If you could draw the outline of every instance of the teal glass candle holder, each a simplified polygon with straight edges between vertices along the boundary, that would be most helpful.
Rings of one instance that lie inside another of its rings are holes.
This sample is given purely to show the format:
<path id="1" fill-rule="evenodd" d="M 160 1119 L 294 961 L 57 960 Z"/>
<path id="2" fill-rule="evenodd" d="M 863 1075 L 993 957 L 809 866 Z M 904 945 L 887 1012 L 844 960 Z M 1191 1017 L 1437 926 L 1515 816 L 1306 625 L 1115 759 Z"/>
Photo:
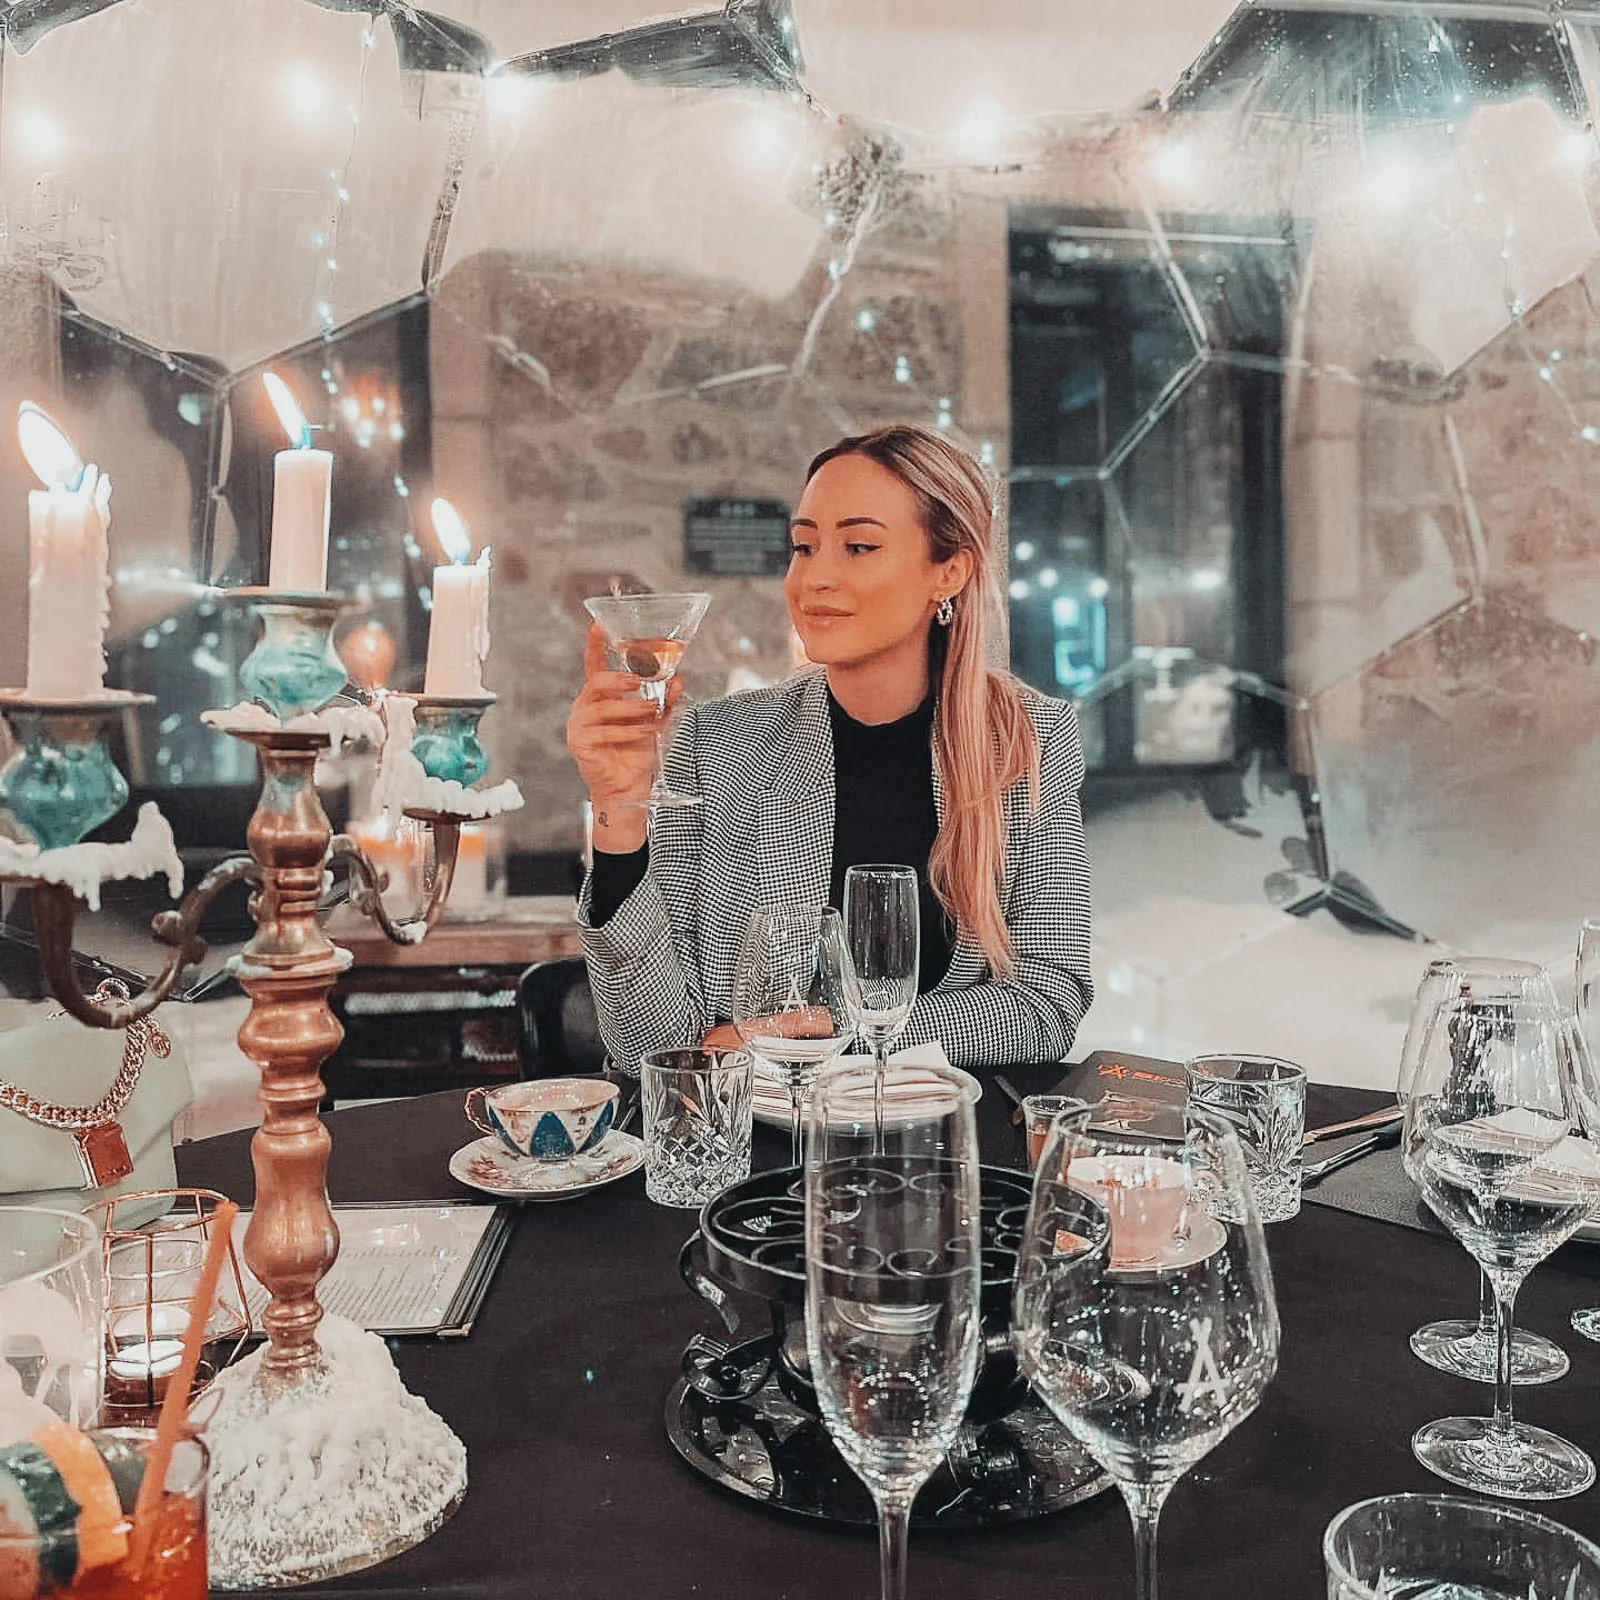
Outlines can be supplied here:
<path id="1" fill-rule="evenodd" d="M 303 594 L 247 589 L 232 591 L 231 597 L 248 599 L 262 623 L 262 635 L 240 669 L 240 680 L 247 693 L 283 720 L 322 709 L 344 688 L 349 677 L 333 646 L 332 627 L 346 603 L 341 595 L 307 593 Z"/>
<path id="2" fill-rule="evenodd" d="M 106 723 L 132 705 L 151 702 L 151 697 L 127 695 L 107 704 L 91 702 L 56 703 L 29 701 L 19 696 L 6 696 L 0 704 L 17 749 L 0 773 L 0 802 L 18 826 L 34 838 L 43 849 L 63 848 L 79 843 L 90 830 L 115 815 L 127 801 L 129 788 L 105 745 Z"/>
<path id="3" fill-rule="evenodd" d="M 489 757 L 478 737 L 478 728 L 485 711 L 495 702 L 495 696 L 454 697 L 422 695 L 416 699 L 412 752 L 428 776 L 469 786 L 481 779 L 489 769 Z"/>

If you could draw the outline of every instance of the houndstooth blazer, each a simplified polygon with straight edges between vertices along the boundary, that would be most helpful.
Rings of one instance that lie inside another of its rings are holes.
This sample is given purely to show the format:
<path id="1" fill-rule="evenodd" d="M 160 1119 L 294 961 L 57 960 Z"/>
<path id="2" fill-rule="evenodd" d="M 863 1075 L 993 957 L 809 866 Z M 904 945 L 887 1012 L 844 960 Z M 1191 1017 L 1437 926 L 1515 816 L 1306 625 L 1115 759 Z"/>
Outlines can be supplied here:
<path id="1" fill-rule="evenodd" d="M 773 686 L 688 708 L 665 765 L 671 787 L 704 796 L 701 807 L 660 810 L 653 819 L 647 875 L 601 928 L 590 923 L 591 881 L 582 885 L 578 914 L 601 1031 L 613 1059 L 631 1069 L 651 1049 L 698 1041 L 709 1027 L 730 1017 L 735 967 L 751 913 L 759 906 L 825 903 L 829 896 L 835 801 L 832 738 L 824 673 L 817 668 Z M 944 980 L 915 1003 L 902 1045 L 938 1040 L 956 1065 L 994 1065 L 1062 1059 L 1090 1002 L 1090 879 L 1079 802 L 1084 763 L 1075 711 L 1067 702 L 1031 694 L 1026 698 L 1041 750 L 1039 804 L 1031 808 L 1025 780 L 1004 796 L 1007 837 L 1002 901 L 1017 960 L 1010 978 L 995 982 L 975 944 L 958 938 Z M 943 800 L 935 764 L 935 801 L 942 820 Z"/>

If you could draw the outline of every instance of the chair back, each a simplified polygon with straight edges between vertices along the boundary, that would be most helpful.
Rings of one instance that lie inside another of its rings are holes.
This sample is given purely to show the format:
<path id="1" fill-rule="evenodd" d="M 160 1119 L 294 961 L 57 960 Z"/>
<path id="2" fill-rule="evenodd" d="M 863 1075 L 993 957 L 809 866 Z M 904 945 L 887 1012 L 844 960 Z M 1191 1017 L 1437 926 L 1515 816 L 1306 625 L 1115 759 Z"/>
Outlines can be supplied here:
<path id="1" fill-rule="evenodd" d="M 533 964 L 522 973 L 518 986 L 519 1047 L 524 1078 L 596 1074 L 605 1067 L 606 1054 L 584 960 L 577 957 Z"/>

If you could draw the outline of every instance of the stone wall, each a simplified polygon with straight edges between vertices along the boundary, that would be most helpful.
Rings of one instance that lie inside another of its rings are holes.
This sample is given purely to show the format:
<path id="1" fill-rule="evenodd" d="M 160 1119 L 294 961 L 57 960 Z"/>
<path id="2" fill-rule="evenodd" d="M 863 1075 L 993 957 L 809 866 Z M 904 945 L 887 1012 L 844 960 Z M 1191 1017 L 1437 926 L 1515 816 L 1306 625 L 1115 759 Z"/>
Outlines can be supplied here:
<path id="1" fill-rule="evenodd" d="M 827 256 L 812 263 L 792 295 L 776 303 L 727 285 L 582 262 L 485 252 L 453 271 L 440 288 L 432 321 L 434 479 L 495 551 L 490 684 L 501 698 L 487 726 L 498 770 L 516 774 L 530 801 L 509 826 L 514 848 L 567 849 L 579 842 L 582 789 L 562 742 L 567 706 L 580 681 L 585 595 L 605 592 L 611 577 L 653 588 L 710 587 L 714 602 L 683 667 L 688 691 L 704 698 L 787 670 L 790 637 L 778 579 L 687 577 L 682 566 L 684 501 L 701 496 L 754 496 L 796 503 L 807 459 L 842 434 L 894 417 L 932 421 L 945 409 L 970 444 L 985 438 L 1003 461 L 1004 440 L 992 432 L 1004 418 L 1004 207 L 959 205 L 941 183 L 905 185 L 859 239 L 849 272 L 835 280 Z M 979 359 L 967 318 L 988 317 Z M 997 280 L 974 270 L 977 255 L 998 264 Z"/>

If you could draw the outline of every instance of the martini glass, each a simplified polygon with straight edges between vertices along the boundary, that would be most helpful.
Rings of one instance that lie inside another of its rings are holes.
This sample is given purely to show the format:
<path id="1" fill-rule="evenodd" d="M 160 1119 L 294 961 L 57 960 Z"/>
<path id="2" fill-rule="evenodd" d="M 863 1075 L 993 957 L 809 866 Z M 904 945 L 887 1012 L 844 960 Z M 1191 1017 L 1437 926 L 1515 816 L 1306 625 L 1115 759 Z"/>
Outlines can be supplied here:
<path id="1" fill-rule="evenodd" d="M 634 674 L 641 679 L 641 693 L 656 706 L 657 722 L 654 738 L 654 775 L 648 799 L 623 804 L 648 809 L 700 806 L 701 796 L 680 794 L 668 788 L 664 776 L 660 727 L 665 711 L 668 686 L 712 599 L 708 593 L 650 593 L 587 598 L 584 606 L 605 633 L 613 669 Z"/>

